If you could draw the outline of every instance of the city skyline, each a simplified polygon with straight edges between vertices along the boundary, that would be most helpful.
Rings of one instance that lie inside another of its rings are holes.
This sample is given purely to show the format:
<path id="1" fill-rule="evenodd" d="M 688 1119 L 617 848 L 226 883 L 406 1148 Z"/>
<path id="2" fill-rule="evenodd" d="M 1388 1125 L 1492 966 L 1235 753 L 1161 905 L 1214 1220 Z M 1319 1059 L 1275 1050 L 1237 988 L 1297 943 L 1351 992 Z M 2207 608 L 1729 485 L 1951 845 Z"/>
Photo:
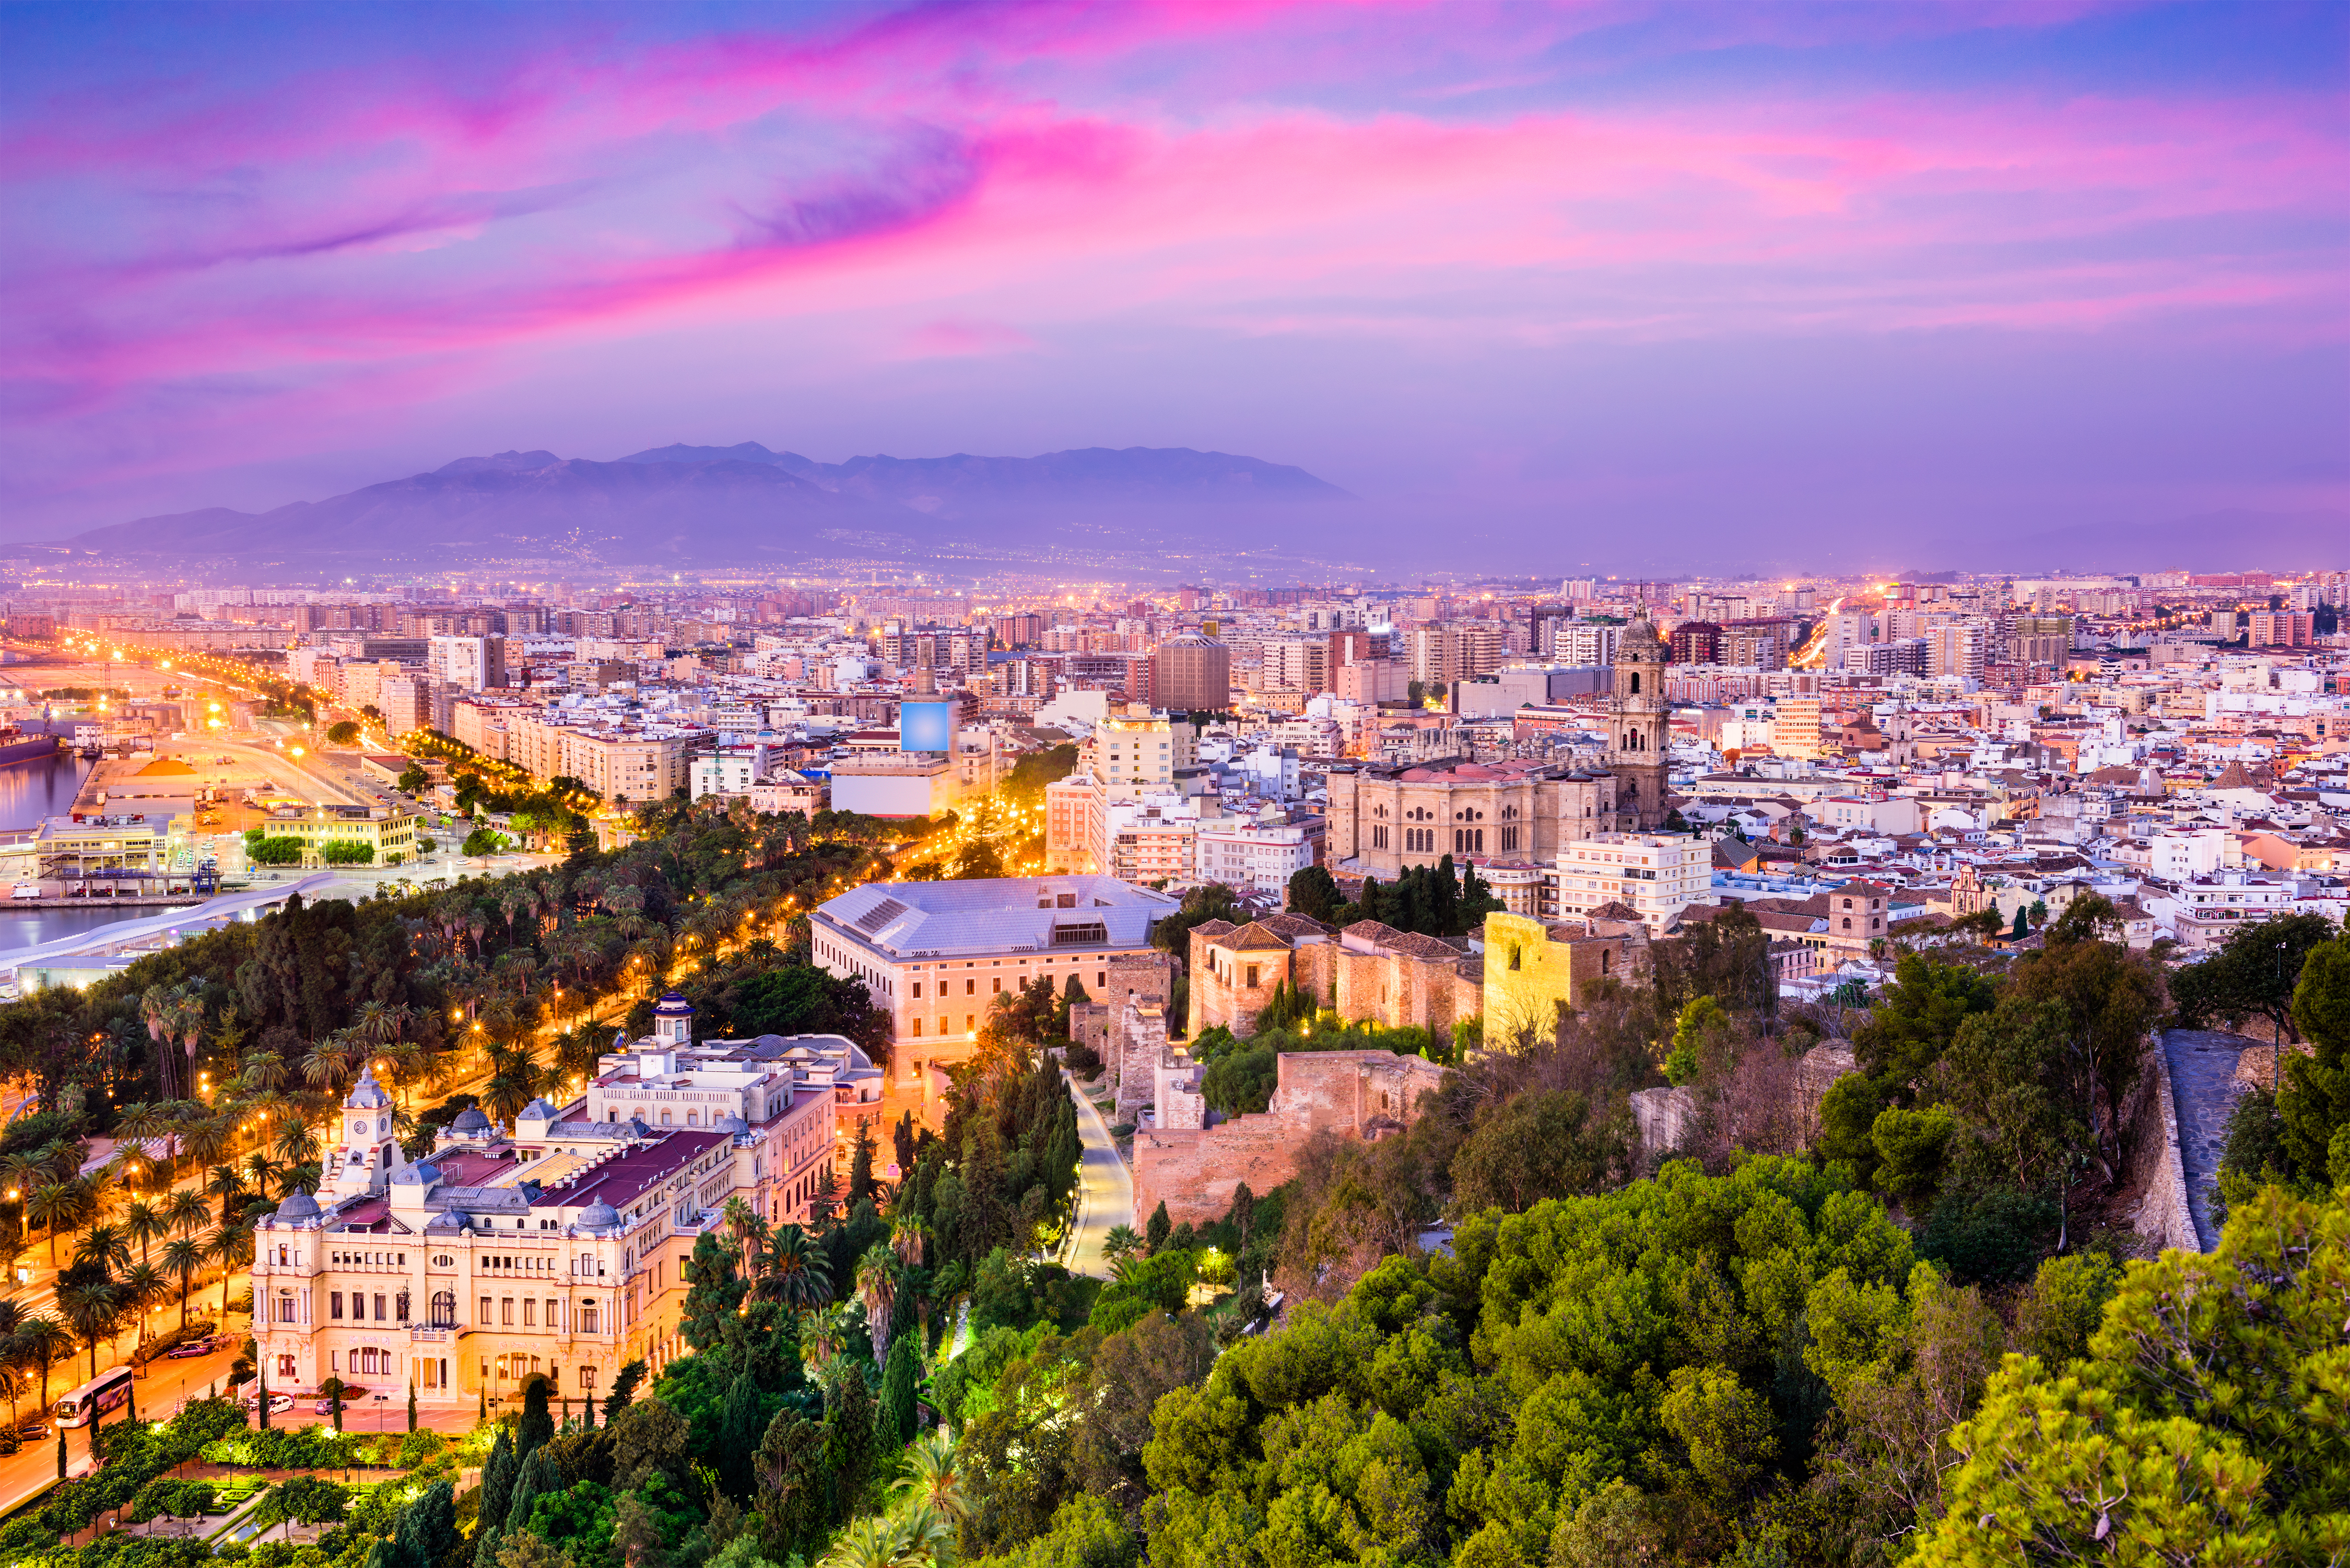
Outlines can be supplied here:
<path id="1" fill-rule="evenodd" d="M 1378 572 L 1737 569 L 2163 568 L 2215 536 L 2285 570 L 2350 523 L 2343 476 L 2341 14 L 2322 7 L 1473 8 L 1037 5 L 960 7 L 748 9 L 436 10 L 20 10 L 6 21 L 11 404 L 2 527 L 17 543 L 217 505 L 260 513 L 512 448 L 604 461 L 660 443 L 760 441 L 835 463 L 865 453 L 1029 455 L 1092 446 L 1211 449 L 1299 468 L 1362 499 L 1347 555 Z"/>

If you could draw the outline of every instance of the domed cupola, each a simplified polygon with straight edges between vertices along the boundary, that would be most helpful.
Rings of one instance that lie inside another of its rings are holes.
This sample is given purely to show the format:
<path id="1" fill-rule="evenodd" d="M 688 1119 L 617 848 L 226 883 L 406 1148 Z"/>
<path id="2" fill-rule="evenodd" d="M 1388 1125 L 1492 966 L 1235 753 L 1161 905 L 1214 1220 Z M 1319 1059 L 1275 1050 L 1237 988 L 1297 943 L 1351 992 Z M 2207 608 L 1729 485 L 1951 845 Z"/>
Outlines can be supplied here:
<path id="1" fill-rule="evenodd" d="M 673 990 L 662 995 L 653 1011 L 654 1037 L 662 1046 L 671 1048 L 690 1045 L 692 1041 L 693 1006 L 679 992 Z"/>

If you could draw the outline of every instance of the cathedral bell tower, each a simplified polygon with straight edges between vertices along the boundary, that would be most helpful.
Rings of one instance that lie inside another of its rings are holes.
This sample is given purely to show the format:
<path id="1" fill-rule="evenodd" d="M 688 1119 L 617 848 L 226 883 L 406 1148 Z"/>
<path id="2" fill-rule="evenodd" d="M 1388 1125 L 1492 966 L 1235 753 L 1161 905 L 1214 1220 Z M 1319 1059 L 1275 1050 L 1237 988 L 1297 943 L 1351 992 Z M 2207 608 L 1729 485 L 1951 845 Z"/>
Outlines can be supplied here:
<path id="1" fill-rule="evenodd" d="M 1644 617 L 1628 627 L 1618 642 L 1608 714 L 1610 751 L 1609 770 L 1617 782 L 1617 823 L 1622 831 L 1656 831 L 1665 823 L 1669 728 L 1669 709 L 1663 691 L 1666 650 L 1652 622 Z"/>

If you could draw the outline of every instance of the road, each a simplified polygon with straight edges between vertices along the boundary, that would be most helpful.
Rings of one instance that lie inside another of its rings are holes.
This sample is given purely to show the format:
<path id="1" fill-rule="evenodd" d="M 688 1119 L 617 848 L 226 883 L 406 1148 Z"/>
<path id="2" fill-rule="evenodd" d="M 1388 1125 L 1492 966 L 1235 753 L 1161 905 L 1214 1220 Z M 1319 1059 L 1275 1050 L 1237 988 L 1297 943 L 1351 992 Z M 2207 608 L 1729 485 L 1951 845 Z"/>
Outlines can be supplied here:
<path id="1" fill-rule="evenodd" d="M 1074 1272 L 1106 1279 L 1112 1270 L 1104 1251 L 1105 1237 L 1113 1227 L 1136 1225 L 1132 1179 L 1098 1111 L 1070 1081 L 1070 1092 L 1076 1104 L 1084 1150 L 1080 1167 L 1076 1232 L 1068 1251 L 1068 1267 Z"/>

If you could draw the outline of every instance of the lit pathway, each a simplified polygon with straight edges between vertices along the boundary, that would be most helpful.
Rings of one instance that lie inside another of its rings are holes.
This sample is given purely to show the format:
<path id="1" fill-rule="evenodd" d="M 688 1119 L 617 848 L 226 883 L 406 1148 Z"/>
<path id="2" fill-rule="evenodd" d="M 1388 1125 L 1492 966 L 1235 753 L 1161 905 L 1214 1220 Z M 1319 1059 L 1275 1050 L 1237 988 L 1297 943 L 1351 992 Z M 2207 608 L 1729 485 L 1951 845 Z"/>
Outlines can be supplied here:
<path id="1" fill-rule="evenodd" d="M 1132 1179 L 1099 1113 L 1071 1080 L 1068 1089 L 1076 1101 L 1084 1150 L 1080 1168 L 1076 1231 L 1066 1262 L 1072 1272 L 1107 1278 L 1111 1271 L 1102 1247 L 1108 1230 L 1135 1223 Z"/>

